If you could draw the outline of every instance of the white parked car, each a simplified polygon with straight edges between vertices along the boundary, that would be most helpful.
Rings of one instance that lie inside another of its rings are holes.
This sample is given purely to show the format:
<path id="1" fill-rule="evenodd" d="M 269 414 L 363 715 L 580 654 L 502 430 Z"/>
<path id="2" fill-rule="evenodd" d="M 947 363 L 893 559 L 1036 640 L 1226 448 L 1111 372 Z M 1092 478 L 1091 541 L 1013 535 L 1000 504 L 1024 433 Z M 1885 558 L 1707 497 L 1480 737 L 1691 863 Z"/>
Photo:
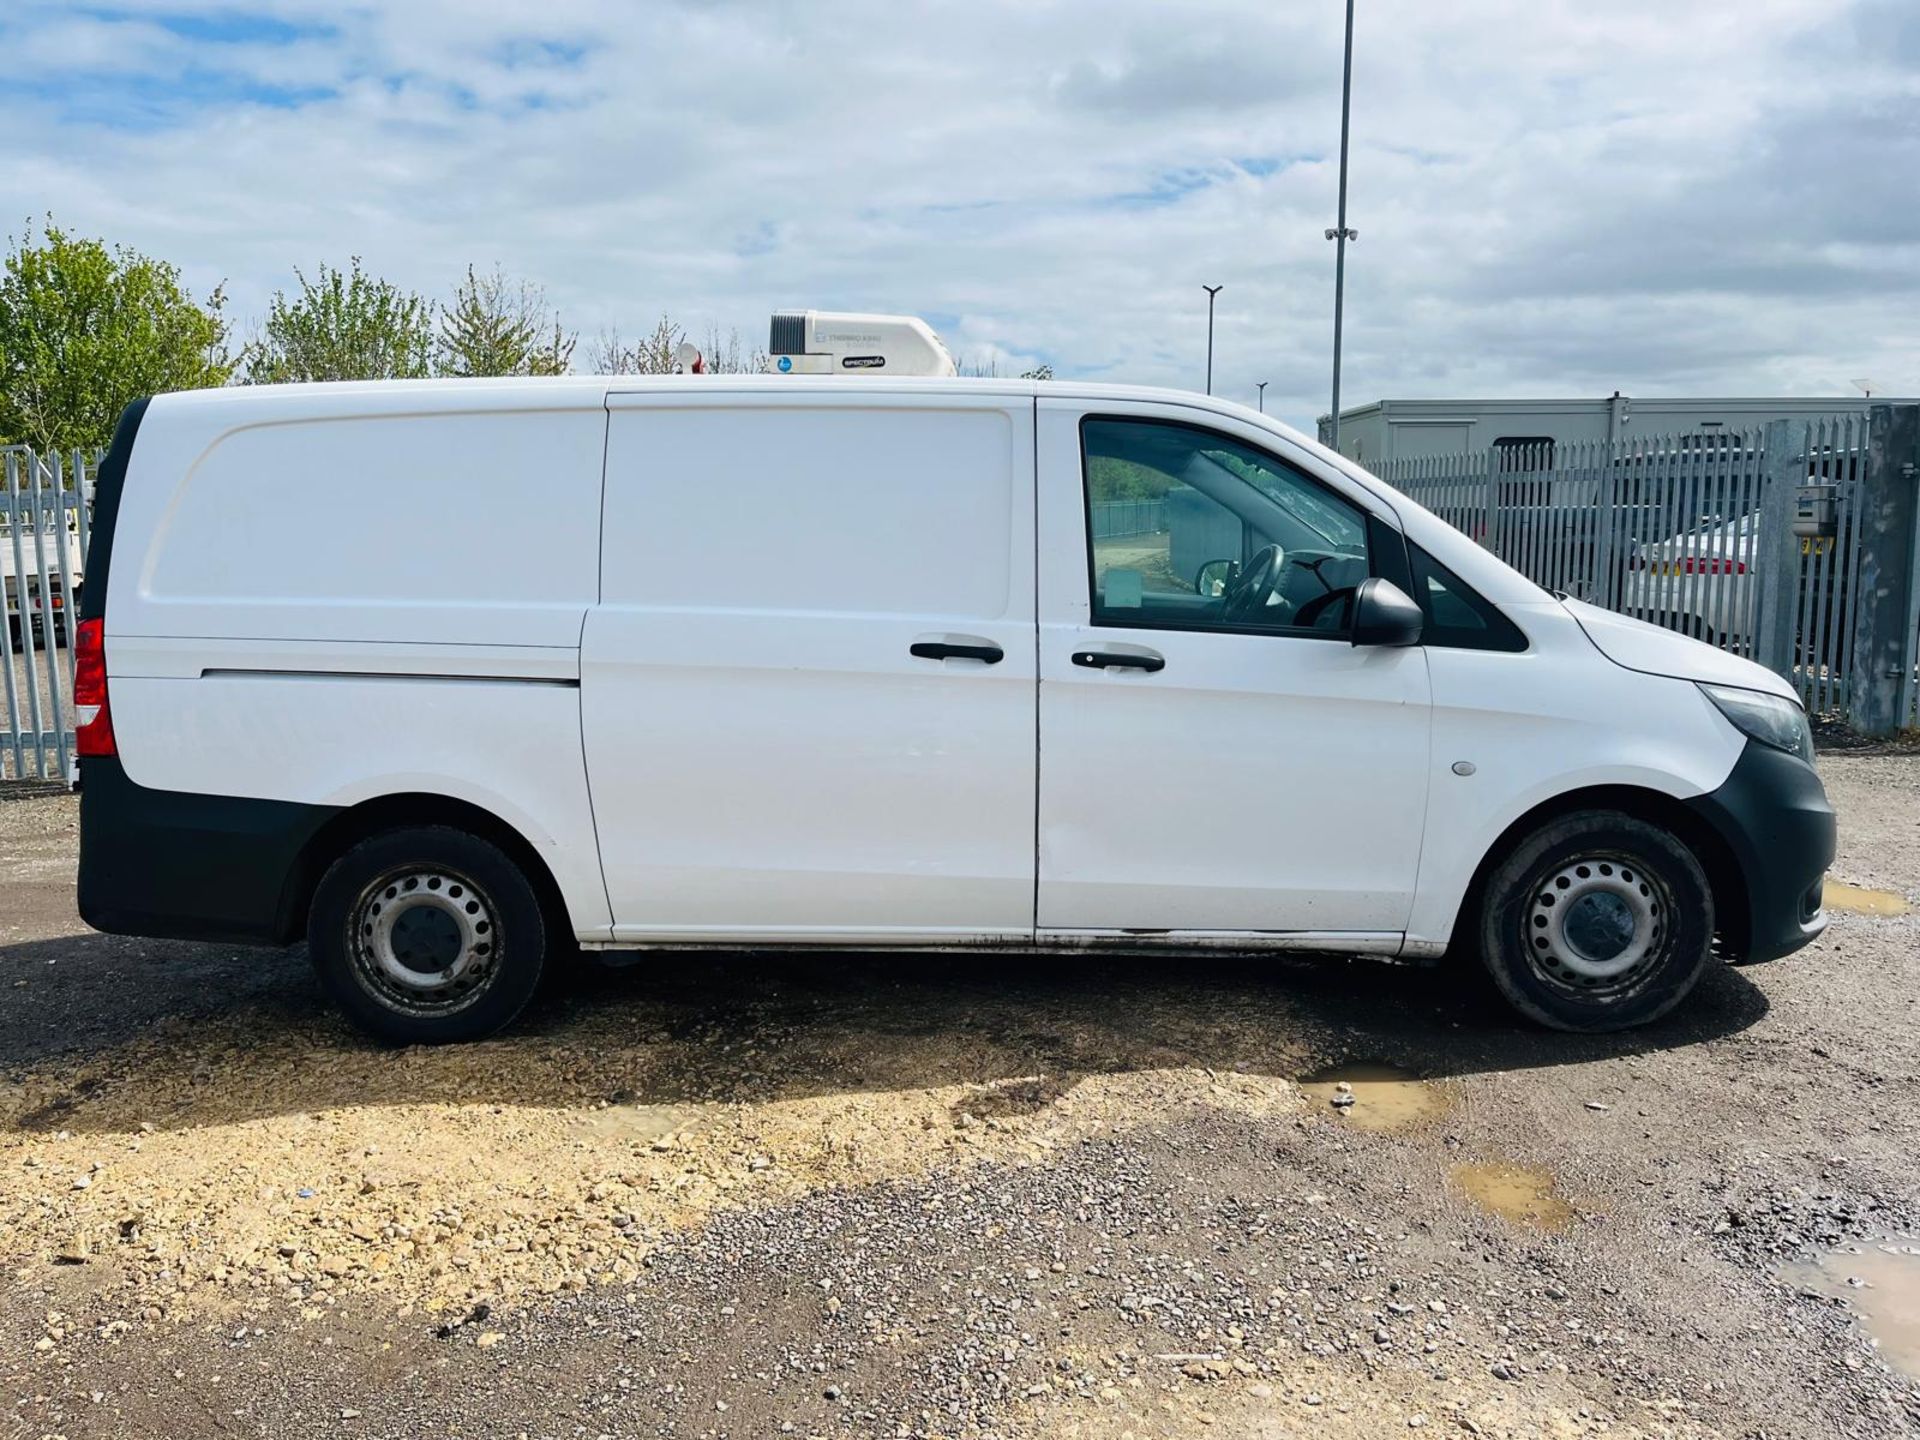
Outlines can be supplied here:
<path id="1" fill-rule="evenodd" d="M 1689 531 L 1641 545 L 1628 563 L 1621 610 L 1725 648 L 1750 649 L 1753 641 L 1754 590 L 1750 567 L 1753 559 L 1758 516 L 1751 513 L 1734 520 L 1708 522 Z"/>
<path id="2" fill-rule="evenodd" d="M 863 353 L 860 375 L 601 378 L 254 387 L 161 396 L 127 410 L 99 478 L 93 564 L 78 641 L 82 915 L 109 932 L 307 944 L 331 993 L 365 1028 L 396 1042 L 476 1038 L 511 1022 L 557 950 L 763 946 L 1290 951 L 1480 960 L 1518 1010 L 1550 1026 L 1597 1031 L 1649 1021 L 1681 1001 L 1719 943 L 1755 960 L 1785 954 L 1817 935 L 1834 831 L 1801 709 L 1785 683 L 1741 658 L 1543 591 L 1413 502 L 1309 439 L 1245 408 L 1190 393 L 1057 382 L 898 377 Z M 1092 507 L 1158 496 L 1156 528 L 1095 538 Z"/>

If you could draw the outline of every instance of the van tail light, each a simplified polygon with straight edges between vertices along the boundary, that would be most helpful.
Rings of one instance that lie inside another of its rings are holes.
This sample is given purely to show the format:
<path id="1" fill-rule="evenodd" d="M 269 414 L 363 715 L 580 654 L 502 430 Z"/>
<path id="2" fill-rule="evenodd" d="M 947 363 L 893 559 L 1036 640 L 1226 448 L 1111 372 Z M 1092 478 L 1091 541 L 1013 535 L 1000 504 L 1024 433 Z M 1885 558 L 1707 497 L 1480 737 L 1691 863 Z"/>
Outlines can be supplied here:
<path id="1" fill-rule="evenodd" d="M 76 741 L 78 754 L 83 757 L 111 757 L 117 753 L 108 700 L 108 687 L 104 653 L 103 620 L 96 618 L 81 621 L 75 635 L 73 655 L 73 695 L 76 717 Z"/>

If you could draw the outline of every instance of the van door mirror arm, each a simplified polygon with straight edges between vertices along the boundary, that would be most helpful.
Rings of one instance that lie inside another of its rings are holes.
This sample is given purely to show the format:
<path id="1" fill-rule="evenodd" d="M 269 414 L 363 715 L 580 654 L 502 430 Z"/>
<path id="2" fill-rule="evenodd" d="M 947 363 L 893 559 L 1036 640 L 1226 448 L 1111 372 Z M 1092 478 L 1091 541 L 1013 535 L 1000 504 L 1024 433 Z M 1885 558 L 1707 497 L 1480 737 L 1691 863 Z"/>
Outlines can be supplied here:
<path id="1" fill-rule="evenodd" d="M 1362 581 L 1355 594 L 1354 620 L 1351 641 L 1354 646 L 1409 647 L 1420 643 L 1424 627 L 1424 615 L 1417 603 L 1391 581 L 1378 575 Z"/>

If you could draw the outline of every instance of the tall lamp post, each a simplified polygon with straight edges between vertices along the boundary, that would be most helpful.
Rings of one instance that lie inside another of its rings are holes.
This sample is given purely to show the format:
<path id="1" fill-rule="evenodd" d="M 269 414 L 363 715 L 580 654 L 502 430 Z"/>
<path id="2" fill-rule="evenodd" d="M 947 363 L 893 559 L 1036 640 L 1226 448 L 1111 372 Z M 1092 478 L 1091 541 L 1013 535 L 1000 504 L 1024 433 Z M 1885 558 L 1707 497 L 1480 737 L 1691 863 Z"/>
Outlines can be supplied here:
<path id="1" fill-rule="evenodd" d="M 1348 162 L 1354 10 L 1354 0 L 1346 1 L 1337 228 L 1325 230 L 1325 237 L 1337 241 L 1330 434 L 1330 446 L 1337 450 L 1339 442 L 1345 251 L 1348 240 L 1358 240 L 1357 232 L 1347 226 Z"/>
<path id="2" fill-rule="evenodd" d="M 1257 401 L 1259 413 L 1264 413 L 1264 391 L 1270 381 L 1257 382 Z"/>
<path id="3" fill-rule="evenodd" d="M 1208 318 L 1206 380 L 1205 393 L 1210 395 L 1213 363 L 1213 343 L 1215 298 L 1224 285 L 1202 285 L 1208 296 Z"/>

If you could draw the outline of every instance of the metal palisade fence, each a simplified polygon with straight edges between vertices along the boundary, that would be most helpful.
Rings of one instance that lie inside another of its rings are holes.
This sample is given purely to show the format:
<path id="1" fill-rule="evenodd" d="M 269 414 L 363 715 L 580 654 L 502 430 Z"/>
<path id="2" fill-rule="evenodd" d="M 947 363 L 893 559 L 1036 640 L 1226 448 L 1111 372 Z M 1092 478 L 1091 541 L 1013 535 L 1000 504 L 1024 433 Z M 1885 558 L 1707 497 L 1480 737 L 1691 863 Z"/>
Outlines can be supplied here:
<path id="1" fill-rule="evenodd" d="M 1090 522 L 1093 539 L 1107 539 L 1162 532 L 1167 528 L 1165 500 L 1160 499 L 1131 499 L 1112 501 L 1094 501 L 1090 507 Z"/>
<path id="2" fill-rule="evenodd" d="M 48 454 L 23 446 L 0 447 L 0 582 L 4 589 L 6 624 L 0 628 L 0 696 L 4 697 L 5 717 L 0 729 L 0 780 L 64 782 L 73 746 L 70 655 L 90 530 L 92 492 L 98 455 L 79 451 Z"/>
<path id="3" fill-rule="evenodd" d="M 1868 413 L 1726 430 L 1567 444 L 1540 443 L 1390 461 L 1376 468 L 1382 477 L 1545 587 L 1683 633 L 1764 664 L 1794 683 L 1811 713 L 1842 716 L 1875 731 L 1914 724 L 1915 651 L 1920 635 L 1912 561 L 1917 542 L 1913 464 L 1897 432 L 1912 430 L 1911 407 L 1879 407 Z M 1863 606 L 1873 611 L 1900 651 L 1891 662 L 1857 653 Z M 1895 564 L 1870 591 L 1862 589 L 1862 560 L 1878 553 Z"/>

